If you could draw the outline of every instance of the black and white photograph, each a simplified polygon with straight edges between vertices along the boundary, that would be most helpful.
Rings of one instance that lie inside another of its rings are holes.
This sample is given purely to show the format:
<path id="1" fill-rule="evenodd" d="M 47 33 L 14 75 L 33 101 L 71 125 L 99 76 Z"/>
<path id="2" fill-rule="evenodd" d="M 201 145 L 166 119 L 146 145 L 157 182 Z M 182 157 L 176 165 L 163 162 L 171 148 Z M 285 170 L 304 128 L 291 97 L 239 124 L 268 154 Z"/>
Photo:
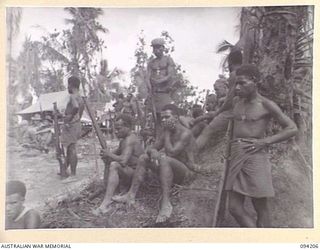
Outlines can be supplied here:
<path id="1" fill-rule="evenodd" d="M 277 6 L 199 7 L 106 7 L 69 6 L 57 7 L 15 6 L 5 8 L 6 26 L 6 119 L 5 230 L 19 229 L 156 228 L 314 228 L 313 126 L 312 119 L 314 5 L 282 5 Z"/>

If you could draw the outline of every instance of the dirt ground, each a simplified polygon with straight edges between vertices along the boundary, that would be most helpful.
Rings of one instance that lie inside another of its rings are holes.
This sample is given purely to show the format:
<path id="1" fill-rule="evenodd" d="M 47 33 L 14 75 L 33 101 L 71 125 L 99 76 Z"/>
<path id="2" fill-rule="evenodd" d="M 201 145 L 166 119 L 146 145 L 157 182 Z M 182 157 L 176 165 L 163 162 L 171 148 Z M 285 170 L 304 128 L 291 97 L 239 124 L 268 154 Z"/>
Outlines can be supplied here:
<path id="1" fill-rule="evenodd" d="M 179 228 L 186 227 L 212 227 L 213 214 L 216 206 L 218 189 L 224 165 L 224 149 L 225 141 L 220 137 L 213 147 L 209 147 L 199 156 L 199 163 L 205 172 L 210 172 L 209 176 L 196 174 L 194 181 L 183 186 L 174 186 L 172 192 L 173 214 L 169 221 L 163 224 L 155 224 L 155 219 L 157 215 L 161 193 L 158 178 L 149 172 L 146 181 L 140 189 L 137 196 L 137 201 L 134 207 L 113 203 L 111 211 L 102 216 L 96 216 L 91 213 L 92 209 L 98 207 L 103 197 L 103 191 L 97 197 L 92 197 L 95 192 L 103 189 L 102 174 L 104 166 L 100 159 L 95 161 L 94 152 L 98 153 L 100 148 L 96 139 L 89 136 L 79 141 L 78 151 L 79 155 L 79 163 L 77 173 L 78 181 L 69 183 L 62 183 L 57 174 L 59 167 L 53 149 L 47 154 L 34 150 L 28 150 L 19 146 L 13 137 L 8 140 L 7 151 L 7 178 L 23 180 L 27 185 L 27 206 L 36 207 L 42 212 L 43 228 L 102 228 L 173 227 Z M 273 170 L 273 178 L 276 196 L 270 199 L 271 221 L 273 227 L 291 228 L 304 227 L 313 227 L 313 216 L 312 183 L 308 178 L 305 170 L 297 160 L 295 154 L 279 155 L 272 157 Z M 239 227 L 227 211 L 222 227 Z M 246 209 L 255 216 L 252 206 L 249 199 L 246 203 Z M 118 143 L 113 141 L 108 143 L 113 147 Z"/>
<path id="2" fill-rule="evenodd" d="M 78 151 L 79 162 L 77 168 L 77 181 L 68 183 L 61 182 L 60 177 L 57 173 L 59 172 L 59 164 L 56 158 L 54 148 L 50 147 L 49 153 L 47 154 L 35 149 L 28 149 L 20 146 L 15 137 L 8 137 L 7 144 L 7 162 L 6 175 L 8 180 L 20 180 L 25 182 L 27 186 L 26 205 L 32 207 L 43 210 L 46 203 L 49 203 L 57 198 L 68 194 L 77 187 L 86 183 L 92 178 L 102 172 L 103 164 L 98 155 L 97 158 L 97 163 L 95 160 L 94 151 L 94 145 L 96 148 L 96 153 L 99 153 L 100 147 L 95 139 L 89 136 L 85 137 L 87 138 L 79 140 L 77 151 Z M 113 141 L 109 143 L 114 146 L 116 142 Z"/>

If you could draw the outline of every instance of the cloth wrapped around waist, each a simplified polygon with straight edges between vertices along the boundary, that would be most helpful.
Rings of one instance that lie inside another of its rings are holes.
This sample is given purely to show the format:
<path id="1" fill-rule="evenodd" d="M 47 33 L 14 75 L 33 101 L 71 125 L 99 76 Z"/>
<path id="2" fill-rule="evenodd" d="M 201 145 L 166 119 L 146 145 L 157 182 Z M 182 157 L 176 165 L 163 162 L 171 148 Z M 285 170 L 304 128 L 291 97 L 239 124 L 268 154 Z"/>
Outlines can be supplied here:
<path id="1" fill-rule="evenodd" d="M 81 123 L 78 119 L 78 121 L 74 121 L 71 123 L 65 124 L 62 126 L 61 137 L 61 143 L 66 147 L 70 145 L 72 143 L 76 143 L 77 141 L 81 136 Z"/>
<path id="2" fill-rule="evenodd" d="M 250 152 L 248 154 L 246 146 L 251 144 L 240 139 L 236 139 L 231 142 L 231 153 L 228 172 L 225 189 L 234 191 L 242 194 L 248 196 L 258 198 L 266 197 L 270 197 L 274 196 L 274 191 L 272 182 L 271 167 L 267 154 L 264 149 L 254 153 Z"/>

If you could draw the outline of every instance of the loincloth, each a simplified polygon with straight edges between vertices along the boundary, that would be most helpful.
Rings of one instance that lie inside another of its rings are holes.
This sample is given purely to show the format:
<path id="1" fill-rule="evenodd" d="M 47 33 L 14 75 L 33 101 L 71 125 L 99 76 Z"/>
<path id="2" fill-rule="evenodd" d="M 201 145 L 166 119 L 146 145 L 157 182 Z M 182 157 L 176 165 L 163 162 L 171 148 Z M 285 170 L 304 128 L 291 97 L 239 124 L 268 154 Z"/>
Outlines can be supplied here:
<path id="1" fill-rule="evenodd" d="M 271 169 L 271 165 L 268 158 L 267 153 L 263 150 L 253 153 L 247 153 L 244 147 L 250 143 L 241 141 L 241 139 L 236 139 L 231 142 L 231 154 L 229 166 L 225 189 L 227 190 L 234 191 L 247 196 L 256 198 L 269 197 L 274 196 L 274 191 L 272 181 Z"/>
<path id="2" fill-rule="evenodd" d="M 76 143 L 77 141 L 81 136 L 81 122 L 79 121 L 77 121 L 72 123 L 66 124 L 64 124 L 61 129 L 61 143 L 66 147 L 73 143 Z"/>

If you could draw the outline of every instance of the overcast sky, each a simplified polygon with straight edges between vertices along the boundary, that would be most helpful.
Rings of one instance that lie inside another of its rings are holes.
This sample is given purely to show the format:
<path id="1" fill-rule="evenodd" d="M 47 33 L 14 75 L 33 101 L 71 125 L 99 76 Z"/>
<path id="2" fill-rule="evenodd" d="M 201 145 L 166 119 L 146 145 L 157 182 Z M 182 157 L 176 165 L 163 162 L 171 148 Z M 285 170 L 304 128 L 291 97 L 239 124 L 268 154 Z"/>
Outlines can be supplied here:
<path id="1" fill-rule="evenodd" d="M 103 26 L 107 28 L 110 32 L 99 36 L 106 41 L 108 47 L 102 54 L 108 60 L 109 68 L 117 67 L 129 73 L 131 69 L 135 64 L 134 52 L 140 31 L 143 30 L 148 44 L 154 37 L 159 37 L 162 31 L 167 30 L 175 41 L 175 52 L 171 54 L 175 62 L 182 65 L 191 83 L 198 86 L 202 89 L 212 88 L 212 84 L 221 72 L 221 63 L 223 55 L 214 53 L 218 44 L 225 39 L 232 43 L 237 42 L 239 34 L 236 27 L 239 23 L 239 18 L 240 8 L 109 8 L 104 10 L 104 15 L 99 20 Z M 21 48 L 21 44 L 26 36 L 31 36 L 32 40 L 37 40 L 46 32 L 51 32 L 55 29 L 60 30 L 67 28 L 64 19 L 69 17 L 68 13 L 61 8 L 23 8 L 20 33 L 15 42 L 14 52 L 17 56 Z M 34 28 L 39 25 L 44 28 Z"/>

